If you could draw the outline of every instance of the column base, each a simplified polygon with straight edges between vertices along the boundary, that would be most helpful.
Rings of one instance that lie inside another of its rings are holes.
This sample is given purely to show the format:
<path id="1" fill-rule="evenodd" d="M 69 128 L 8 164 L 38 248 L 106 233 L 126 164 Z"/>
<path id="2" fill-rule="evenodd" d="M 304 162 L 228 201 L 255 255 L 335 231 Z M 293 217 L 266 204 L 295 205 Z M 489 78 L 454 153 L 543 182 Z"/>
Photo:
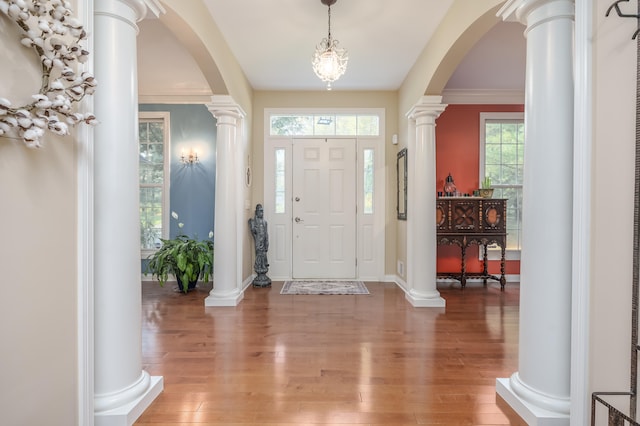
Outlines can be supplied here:
<path id="1" fill-rule="evenodd" d="M 244 296 L 244 292 L 236 292 L 224 294 L 215 294 L 215 286 L 214 289 L 210 292 L 209 296 L 205 299 L 204 303 L 205 307 L 214 307 L 233 306 L 237 306 Z"/>
<path id="2" fill-rule="evenodd" d="M 441 297 L 439 292 L 437 291 L 427 294 L 416 292 L 412 290 L 406 291 L 405 289 L 405 297 L 413 307 L 435 307 L 444 308 L 446 305 L 446 301 Z"/>
<path id="3" fill-rule="evenodd" d="M 506 403 L 530 426 L 569 426 L 570 422 L 569 414 L 554 412 L 537 406 L 532 402 L 524 399 L 516 393 L 511 385 L 511 378 L 498 378 L 496 381 L 496 390 L 498 395 L 503 398 Z M 517 372 L 514 375 L 517 380 Z"/>
<path id="4" fill-rule="evenodd" d="M 122 406 L 106 411 L 99 412 L 94 414 L 94 426 L 129 426 L 133 424 L 160 393 L 163 389 L 163 376 L 150 376 L 150 384 L 148 389 L 140 396 L 136 399 Z"/>

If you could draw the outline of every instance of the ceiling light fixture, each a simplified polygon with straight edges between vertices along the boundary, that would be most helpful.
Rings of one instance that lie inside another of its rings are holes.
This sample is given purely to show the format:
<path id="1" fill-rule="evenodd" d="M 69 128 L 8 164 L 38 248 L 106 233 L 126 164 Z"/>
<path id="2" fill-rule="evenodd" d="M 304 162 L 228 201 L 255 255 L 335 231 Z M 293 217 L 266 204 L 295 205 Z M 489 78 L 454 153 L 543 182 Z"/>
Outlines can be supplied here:
<path id="1" fill-rule="evenodd" d="M 331 83 L 337 80 L 345 73 L 348 60 L 348 52 L 343 48 L 338 47 L 339 41 L 332 38 L 331 33 L 331 5 L 335 4 L 337 0 L 321 0 L 321 3 L 328 6 L 328 36 L 321 41 L 316 47 L 312 62 L 314 72 L 322 81 L 327 82 L 327 90 L 332 90 Z"/>

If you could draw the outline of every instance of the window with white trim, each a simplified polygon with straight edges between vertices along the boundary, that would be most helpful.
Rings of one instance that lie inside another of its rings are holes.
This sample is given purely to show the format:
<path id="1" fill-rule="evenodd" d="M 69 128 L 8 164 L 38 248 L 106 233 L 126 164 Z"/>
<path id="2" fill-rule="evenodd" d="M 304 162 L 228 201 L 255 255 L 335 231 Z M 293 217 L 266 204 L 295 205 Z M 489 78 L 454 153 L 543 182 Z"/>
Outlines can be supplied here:
<path id="1" fill-rule="evenodd" d="M 524 129 L 524 113 L 480 113 L 480 182 L 486 177 L 490 177 L 494 191 L 493 198 L 502 198 L 507 199 L 507 259 L 519 259 L 522 237 L 522 210 L 524 151 L 525 136 Z"/>
<path id="2" fill-rule="evenodd" d="M 296 114 L 271 114 L 269 122 L 269 136 L 379 136 L 380 132 L 380 117 L 376 114 L 310 114 L 306 115 Z"/>
<path id="3" fill-rule="evenodd" d="M 169 112 L 139 112 L 139 183 L 140 193 L 139 197 L 140 211 L 140 241 L 143 258 L 161 246 L 160 238 L 166 238 L 168 234 L 168 226 L 169 178 L 168 174 Z"/>

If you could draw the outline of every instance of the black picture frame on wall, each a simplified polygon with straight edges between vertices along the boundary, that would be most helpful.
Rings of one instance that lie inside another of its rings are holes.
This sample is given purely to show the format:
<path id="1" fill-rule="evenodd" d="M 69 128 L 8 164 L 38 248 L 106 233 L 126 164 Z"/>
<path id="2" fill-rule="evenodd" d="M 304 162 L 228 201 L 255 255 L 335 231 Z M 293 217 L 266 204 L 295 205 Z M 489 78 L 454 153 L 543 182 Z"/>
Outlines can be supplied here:
<path id="1" fill-rule="evenodd" d="M 397 153 L 397 163 L 396 167 L 397 171 L 397 220 L 407 220 L 407 152 L 407 148 L 404 148 Z"/>

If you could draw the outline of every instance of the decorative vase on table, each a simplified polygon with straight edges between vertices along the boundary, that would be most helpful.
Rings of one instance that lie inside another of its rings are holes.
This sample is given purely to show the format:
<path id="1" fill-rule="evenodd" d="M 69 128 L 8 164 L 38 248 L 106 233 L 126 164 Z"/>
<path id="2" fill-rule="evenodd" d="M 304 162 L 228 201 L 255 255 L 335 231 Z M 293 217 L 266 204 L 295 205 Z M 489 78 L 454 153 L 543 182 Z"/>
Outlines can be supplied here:
<path id="1" fill-rule="evenodd" d="M 479 191 L 480 196 L 483 198 L 492 198 L 494 190 L 493 188 L 480 188 Z"/>
<path id="2" fill-rule="evenodd" d="M 481 182 L 481 186 L 479 190 L 479 195 L 483 198 L 492 198 L 494 190 L 492 187 L 492 181 L 491 177 L 487 175 Z"/>
<path id="3" fill-rule="evenodd" d="M 443 189 L 445 195 L 448 196 L 455 196 L 457 189 L 452 176 L 450 172 L 445 180 L 445 181 Z"/>

